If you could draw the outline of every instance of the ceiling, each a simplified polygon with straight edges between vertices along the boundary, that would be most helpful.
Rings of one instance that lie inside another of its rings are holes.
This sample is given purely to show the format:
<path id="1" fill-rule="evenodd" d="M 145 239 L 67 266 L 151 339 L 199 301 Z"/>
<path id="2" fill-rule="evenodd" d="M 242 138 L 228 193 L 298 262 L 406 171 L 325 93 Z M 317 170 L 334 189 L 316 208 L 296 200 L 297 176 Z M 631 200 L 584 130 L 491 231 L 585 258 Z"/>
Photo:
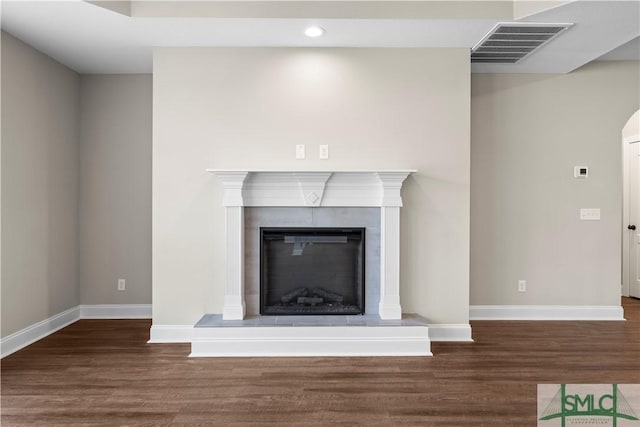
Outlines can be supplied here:
<path id="1" fill-rule="evenodd" d="M 599 61 L 609 61 L 632 60 L 640 61 L 640 37 L 636 37 L 638 38 L 633 39 L 627 43 L 621 46 L 598 58 Z"/>
<path id="2" fill-rule="evenodd" d="M 640 0 L 610 1 L 579 0 L 571 2 L 548 2 L 548 10 L 535 3 L 539 12 L 515 20 L 511 1 L 383 1 L 256 1 L 232 0 L 190 1 L 98 2 L 91 3 L 79 0 L 56 1 L 2 0 L 1 28 L 80 73 L 151 73 L 154 47 L 244 46 L 329 47 L 394 47 L 472 48 L 496 23 L 518 21 L 574 24 L 572 28 L 517 64 L 473 64 L 471 71 L 489 73 L 567 73 L 593 60 L 640 60 Z M 322 26 L 327 32 L 324 36 L 314 39 L 304 36 L 304 28 L 313 24 Z"/>

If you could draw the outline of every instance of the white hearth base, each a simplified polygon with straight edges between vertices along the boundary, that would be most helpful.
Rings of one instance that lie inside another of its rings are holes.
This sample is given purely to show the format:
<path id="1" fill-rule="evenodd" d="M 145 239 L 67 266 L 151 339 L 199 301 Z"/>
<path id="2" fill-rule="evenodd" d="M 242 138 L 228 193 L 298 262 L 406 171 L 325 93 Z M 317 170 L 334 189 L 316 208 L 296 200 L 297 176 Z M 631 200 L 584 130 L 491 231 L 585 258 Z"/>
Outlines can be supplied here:
<path id="1" fill-rule="evenodd" d="M 300 322 L 278 323 L 278 318 L 269 317 L 265 318 L 256 317 L 234 322 L 222 321 L 220 316 L 206 315 L 196 326 L 193 331 L 191 357 L 306 357 L 329 356 L 337 357 L 356 356 L 431 356 L 428 327 L 414 317 L 392 321 L 376 320 L 372 317 L 360 316 L 343 320 L 326 319 L 330 316 L 323 316 L 315 326 L 309 318 L 300 320 Z M 347 316 L 336 316 L 342 318 Z"/>

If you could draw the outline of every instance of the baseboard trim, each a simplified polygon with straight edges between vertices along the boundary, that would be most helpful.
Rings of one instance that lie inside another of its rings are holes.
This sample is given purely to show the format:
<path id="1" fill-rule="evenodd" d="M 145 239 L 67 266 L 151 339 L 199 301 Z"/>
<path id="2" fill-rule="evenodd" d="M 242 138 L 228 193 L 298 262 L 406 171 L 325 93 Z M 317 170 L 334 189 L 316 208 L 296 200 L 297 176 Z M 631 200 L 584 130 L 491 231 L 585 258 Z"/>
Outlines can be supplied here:
<path id="1" fill-rule="evenodd" d="M 518 305 L 472 305 L 470 308 L 470 320 L 575 320 L 598 321 L 624 321 L 624 309 L 620 306 L 558 306 L 552 305 L 548 306 Z"/>
<path id="2" fill-rule="evenodd" d="M 428 324 L 430 342 L 473 342 L 472 335 L 472 330 L 469 324 Z"/>
<path id="3" fill-rule="evenodd" d="M 138 318 L 149 319 L 152 317 L 152 308 L 151 304 L 103 304 L 99 305 L 80 305 L 80 318 L 85 319 L 140 319 Z"/>
<path id="4" fill-rule="evenodd" d="M 80 307 L 76 306 L 25 328 L 19 331 L 0 339 L 1 358 L 3 358 L 75 322 L 80 319 Z"/>
<path id="5" fill-rule="evenodd" d="M 5 357 L 81 319 L 108 319 L 151 318 L 151 304 L 106 304 L 104 305 L 79 305 L 36 323 L 6 337 L 0 339 L 0 359 Z M 470 307 L 470 320 L 580 320 L 603 321 L 624 321 L 624 312 L 621 306 L 552 306 L 476 305 Z M 151 325 L 149 343 L 192 343 L 194 327 L 190 325 Z M 430 342 L 473 342 L 471 326 L 466 324 L 428 324 Z"/>
<path id="6" fill-rule="evenodd" d="M 72 308 L 43 320 L 5 337 L 0 340 L 0 358 L 3 358 L 81 319 L 122 319 L 151 318 L 151 304 L 106 304 L 102 305 L 80 305 Z"/>
<path id="7" fill-rule="evenodd" d="M 150 338 L 148 343 L 191 343 L 193 336 L 194 327 L 191 325 L 152 325 L 150 329 Z"/>

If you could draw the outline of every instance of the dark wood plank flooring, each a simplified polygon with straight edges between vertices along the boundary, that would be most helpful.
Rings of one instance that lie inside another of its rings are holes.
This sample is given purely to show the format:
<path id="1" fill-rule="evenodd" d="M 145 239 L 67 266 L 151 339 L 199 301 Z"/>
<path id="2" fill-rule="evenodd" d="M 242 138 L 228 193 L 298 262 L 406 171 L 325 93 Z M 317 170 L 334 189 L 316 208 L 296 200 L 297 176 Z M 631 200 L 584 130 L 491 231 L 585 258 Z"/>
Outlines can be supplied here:
<path id="1" fill-rule="evenodd" d="M 472 322 L 475 343 L 433 343 L 434 357 L 384 358 L 257 358 L 188 359 L 189 344 L 146 344 L 150 323 L 146 320 L 82 320 L 2 360 L 1 365 L 1 426 L 251 426 L 380 426 L 536 426 L 536 384 L 541 383 L 640 383 L 640 300 L 623 298 L 627 322 L 578 322 L 480 321 Z"/>

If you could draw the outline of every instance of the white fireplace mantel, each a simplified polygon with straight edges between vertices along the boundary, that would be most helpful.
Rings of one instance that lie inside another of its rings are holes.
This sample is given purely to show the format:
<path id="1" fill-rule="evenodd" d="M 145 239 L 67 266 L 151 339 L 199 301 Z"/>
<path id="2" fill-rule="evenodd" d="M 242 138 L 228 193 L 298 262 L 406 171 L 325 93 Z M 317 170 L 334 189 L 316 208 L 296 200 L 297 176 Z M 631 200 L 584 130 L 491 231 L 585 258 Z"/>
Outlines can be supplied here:
<path id="1" fill-rule="evenodd" d="M 333 171 L 323 170 L 307 171 L 206 169 L 222 180 L 224 191 L 222 203 L 226 212 L 226 254 L 225 295 L 223 311 L 223 320 L 240 320 L 245 318 L 244 282 L 244 207 L 379 207 L 381 211 L 380 290 L 379 315 L 381 319 L 400 319 L 402 315 L 399 291 L 400 208 L 402 204 L 401 187 L 406 178 L 417 170 L 351 170 Z"/>
<path id="2" fill-rule="evenodd" d="M 224 196 L 222 204 L 226 206 L 236 206 L 321 207 L 325 206 L 338 207 L 402 207 L 402 201 L 400 193 L 402 184 L 407 177 L 417 170 L 373 170 L 315 171 L 249 170 L 207 169 L 207 171 L 216 175 L 222 180 L 224 188 Z"/>

